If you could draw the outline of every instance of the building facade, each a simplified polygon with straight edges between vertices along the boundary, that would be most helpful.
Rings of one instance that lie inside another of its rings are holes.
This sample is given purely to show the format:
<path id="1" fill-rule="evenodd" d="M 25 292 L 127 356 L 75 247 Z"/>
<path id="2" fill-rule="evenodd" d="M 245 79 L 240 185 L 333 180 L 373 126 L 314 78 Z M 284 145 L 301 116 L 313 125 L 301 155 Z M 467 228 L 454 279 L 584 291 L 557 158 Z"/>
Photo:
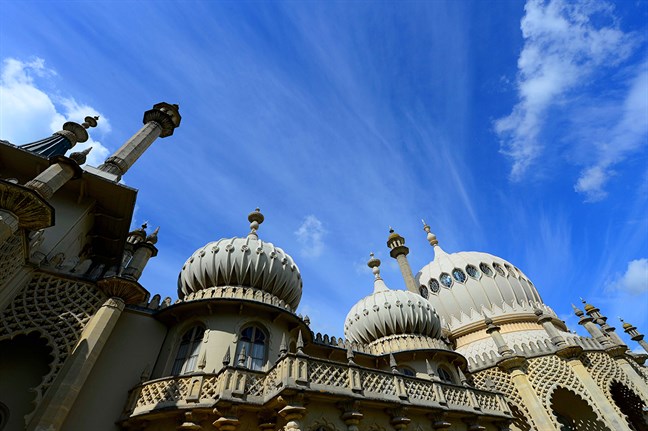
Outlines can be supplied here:
<path id="1" fill-rule="evenodd" d="M 573 334 L 542 299 L 532 282 L 513 264 L 490 254 L 474 252 L 445 253 L 428 225 L 423 226 L 435 258 L 415 275 L 408 263 L 405 239 L 392 230 L 386 243 L 391 257 L 398 262 L 406 289 L 390 289 L 380 277 L 380 261 L 371 255 L 367 265 L 373 270 L 373 293 L 359 300 L 346 317 L 342 338 L 312 332 L 308 317 L 297 314 L 303 286 L 298 266 L 284 250 L 262 239 L 263 214 L 257 209 L 248 215 L 249 231 L 237 237 L 211 242 L 197 249 L 180 270 L 177 300 L 152 295 L 138 281 L 149 259 L 156 257 L 158 229 L 149 232 L 146 226 L 130 231 L 137 191 L 118 182 L 157 137 L 170 137 L 182 121 L 177 106 L 160 102 L 144 114 L 144 126 L 98 168 L 83 166 L 87 152 L 65 154 L 78 142 L 84 142 L 98 119 L 87 117 L 83 124 L 68 122 L 54 136 L 19 147 L 0 140 L 0 430 L 182 430 L 265 431 L 510 430 L 647 430 L 648 374 L 643 364 L 647 355 L 632 354 L 599 309 L 590 304 L 574 310 L 591 337 Z M 622 328 L 646 349 L 642 334 L 626 322 Z"/>

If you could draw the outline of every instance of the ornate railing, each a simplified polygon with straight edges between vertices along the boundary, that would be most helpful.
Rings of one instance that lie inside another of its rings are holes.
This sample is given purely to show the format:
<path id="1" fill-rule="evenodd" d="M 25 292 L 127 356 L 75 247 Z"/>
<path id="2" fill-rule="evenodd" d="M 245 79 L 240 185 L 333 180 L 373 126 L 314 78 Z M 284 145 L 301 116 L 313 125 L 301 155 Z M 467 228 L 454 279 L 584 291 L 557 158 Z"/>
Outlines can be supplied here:
<path id="1" fill-rule="evenodd" d="M 124 419 L 145 414 L 162 409 L 206 407 L 212 406 L 217 400 L 237 400 L 251 404 L 262 405 L 286 389 L 302 389 L 339 395 L 344 397 L 363 398 L 387 402 L 405 402 L 409 405 L 455 411 L 480 412 L 487 415 L 509 417 L 511 413 L 502 394 L 478 390 L 473 388 L 406 376 L 294 354 L 288 354 L 282 358 L 266 373 L 228 366 L 216 374 L 197 374 L 153 380 L 142 384 L 133 389 L 124 414 Z"/>

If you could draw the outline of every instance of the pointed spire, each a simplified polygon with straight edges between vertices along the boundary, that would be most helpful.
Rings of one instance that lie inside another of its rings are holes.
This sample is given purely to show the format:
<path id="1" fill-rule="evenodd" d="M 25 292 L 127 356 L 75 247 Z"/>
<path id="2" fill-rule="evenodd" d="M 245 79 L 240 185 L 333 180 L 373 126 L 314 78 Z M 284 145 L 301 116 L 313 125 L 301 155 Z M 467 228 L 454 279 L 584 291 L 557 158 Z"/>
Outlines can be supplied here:
<path id="1" fill-rule="evenodd" d="M 432 381 L 439 381 L 438 375 L 436 373 L 430 363 L 428 359 L 425 360 L 426 364 L 426 372 Z"/>
<path id="2" fill-rule="evenodd" d="M 248 215 L 248 221 L 250 222 L 250 226 L 251 232 L 247 235 L 253 237 L 258 238 L 257 231 L 260 225 L 264 221 L 264 217 L 259 208 L 258 207 Z"/>
<path id="3" fill-rule="evenodd" d="M 84 150 L 80 152 L 74 152 L 70 154 L 70 158 L 75 161 L 78 165 L 82 165 L 86 162 L 87 156 L 93 148 L 94 147 L 89 147 Z"/>
<path id="4" fill-rule="evenodd" d="M 346 354 L 347 360 L 349 365 L 355 365 L 354 359 L 355 355 L 353 349 L 353 347 L 351 341 L 347 340 L 346 343 L 346 347 L 347 351 Z"/>
<path id="5" fill-rule="evenodd" d="M 158 234 L 160 229 L 159 225 L 146 239 L 146 243 L 147 242 L 154 245 L 155 244 L 158 242 Z"/>
<path id="6" fill-rule="evenodd" d="M 394 356 L 393 353 L 390 352 L 389 357 L 389 365 L 391 369 L 394 374 L 398 373 L 398 366 Z"/>
<path id="7" fill-rule="evenodd" d="M 203 351 L 203 352 L 198 362 L 197 367 L 201 372 L 203 372 L 206 365 L 206 351 Z"/>
<path id="8" fill-rule="evenodd" d="M 285 356 L 288 350 L 286 341 L 286 337 L 285 333 L 282 333 L 282 337 L 280 346 L 279 350 L 280 354 L 281 357 Z"/>
<path id="9" fill-rule="evenodd" d="M 231 361 L 231 357 L 230 348 L 229 345 L 224 356 L 222 360 L 222 363 L 225 367 L 229 365 Z"/>
<path id="10" fill-rule="evenodd" d="M 304 342 L 303 339 L 302 332 L 303 331 L 299 330 L 298 335 L 296 346 L 298 355 L 303 355 Z"/>
<path id="11" fill-rule="evenodd" d="M 382 291 L 387 291 L 389 289 L 384 282 L 380 275 L 380 269 L 381 261 L 375 257 L 373 252 L 371 252 L 369 261 L 367 262 L 367 266 L 371 268 L 375 278 L 374 281 L 374 293 Z"/>
<path id="12" fill-rule="evenodd" d="M 240 352 L 238 359 L 238 366 L 242 366 L 241 367 L 245 366 L 246 358 L 247 357 L 246 350 L 245 346 L 243 346 Z"/>
<path id="13" fill-rule="evenodd" d="M 422 218 L 423 228 L 424 230 L 427 234 L 427 239 L 431 246 L 438 246 L 438 242 L 437 238 L 435 234 L 431 232 L 431 229 L 429 225 Z"/>
<path id="14" fill-rule="evenodd" d="M 575 314 L 576 314 L 576 316 L 580 317 L 584 316 L 584 314 L 582 310 L 581 310 L 573 304 L 571 304 Z"/>

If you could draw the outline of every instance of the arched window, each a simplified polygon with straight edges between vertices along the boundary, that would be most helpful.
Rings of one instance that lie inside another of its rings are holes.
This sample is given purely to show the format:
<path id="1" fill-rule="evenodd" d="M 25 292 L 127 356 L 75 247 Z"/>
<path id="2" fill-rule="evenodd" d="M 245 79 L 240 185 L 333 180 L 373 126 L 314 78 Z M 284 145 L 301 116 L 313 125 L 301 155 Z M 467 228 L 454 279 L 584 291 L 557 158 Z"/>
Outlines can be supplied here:
<path id="1" fill-rule="evenodd" d="M 443 367 L 438 367 L 437 372 L 438 375 L 441 380 L 442 381 L 448 383 L 454 383 L 454 381 L 449 371 Z"/>
<path id="2" fill-rule="evenodd" d="M 205 328 L 201 325 L 193 327 L 184 333 L 173 365 L 172 374 L 174 375 L 190 373 L 195 370 L 200 349 L 200 345 L 203 339 Z"/>
<path id="3" fill-rule="evenodd" d="M 416 375 L 415 371 L 408 367 L 402 366 L 403 367 L 398 367 L 398 370 L 402 375 L 410 377 L 415 377 Z"/>
<path id="4" fill-rule="evenodd" d="M 261 370 L 266 362 L 267 350 L 267 336 L 263 330 L 256 326 L 248 326 L 241 331 L 237 346 L 236 354 L 237 362 L 244 348 L 245 362 L 245 366 L 252 370 Z"/>

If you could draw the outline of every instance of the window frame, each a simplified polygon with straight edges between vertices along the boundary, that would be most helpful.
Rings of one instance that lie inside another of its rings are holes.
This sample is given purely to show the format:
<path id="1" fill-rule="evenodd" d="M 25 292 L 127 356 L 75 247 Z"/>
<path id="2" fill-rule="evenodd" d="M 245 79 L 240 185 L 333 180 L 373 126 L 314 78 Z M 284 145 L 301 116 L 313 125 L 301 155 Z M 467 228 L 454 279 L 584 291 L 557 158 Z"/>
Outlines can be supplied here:
<path id="1" fill-rule="evenodd" d="M 255 371 L 262 371 L 266 369 L 268 362 L 268 358 L 270 339 L 269 333 L 265 327 L 255 322 L 250 322 L 240 328 L 237 333 L 235 353 L 235 362 L 238 366 L 238 360 L 244 345 L 246 348 L 246 353 L 245 362 L 243 366 L 248 369 Z M 261 355 L 259 355 L 258 350 L 254 348 L 254 345 L 259 346 L 263 346 L 261 350 Z M 244 332 L 250 330 L 252 333 L 244 338 Z M 259 334 L 264 338 L 258 338 Z M 263 343 L 257 343 L 257 339 Z"/>
<path id="2" fill-rule="evenodd" d="M 189 374 L 196 371 L 199 357 L 201 352 L 201 346 L 203 343 L 206 331 L 205 325 L 201 322 L 196 322 L 183 331 L 174 350 L 175 354 L 171 363 L 171 367 L 170 374 L 176 376 Z M 186 347 L 186 350 L 182 350 Z"/>

